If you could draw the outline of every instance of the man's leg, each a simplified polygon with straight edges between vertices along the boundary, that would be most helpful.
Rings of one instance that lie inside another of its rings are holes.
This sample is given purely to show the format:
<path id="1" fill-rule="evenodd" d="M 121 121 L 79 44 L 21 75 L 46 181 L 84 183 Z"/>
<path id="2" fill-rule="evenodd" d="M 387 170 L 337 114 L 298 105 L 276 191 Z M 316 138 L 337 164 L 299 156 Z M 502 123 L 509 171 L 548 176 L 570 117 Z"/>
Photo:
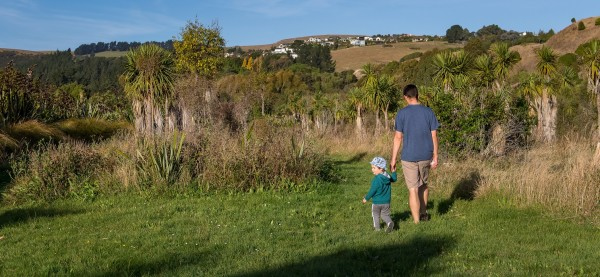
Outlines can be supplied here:
<path id="1" fill-rule="evenodd" d="M 419 172 L 419 166 L 417 162 L 413 162 L 401 161 L 406 184 L 409 192 L 409 206 L 411 210 L 411 214 L 415 223 L 419 223 L 420 200 L 419 199 L 419 183 L 420 179 Z"/>
<path id="2" fill-rule="evenodd" d="M 418 162 L 419 166 L 419 185 L 420 183 L 419 189 L 420 211 L 420 215 L 427 216 L 427 212 L 428 194 L 429 194 L 428 187 L 428 181 L 429 173 L 431 166 L 431 161 L 422 161 Z M 426 217 L 425 220 L 429 220 Z"/>
<path id="3" fill-rule="evenodd" d="M 420 186 L 419 189 L 419 198 L 420 206 L 419 213 L 422 215 L 426 213 L 427 211 L 428 191 L 428 186 L 424 184 L 425 185 Z"/>
<path id="4" fill-rule="evenodd" d="M 419 189 L 420 188 L 417 187 L 413 188 L 409 188 L 409 204 L 411 211 L 411 213 L 414 223 L 419 223 L 420 219 L 420 213 L 419 215 L 420 209 L 419 193 Z"/>

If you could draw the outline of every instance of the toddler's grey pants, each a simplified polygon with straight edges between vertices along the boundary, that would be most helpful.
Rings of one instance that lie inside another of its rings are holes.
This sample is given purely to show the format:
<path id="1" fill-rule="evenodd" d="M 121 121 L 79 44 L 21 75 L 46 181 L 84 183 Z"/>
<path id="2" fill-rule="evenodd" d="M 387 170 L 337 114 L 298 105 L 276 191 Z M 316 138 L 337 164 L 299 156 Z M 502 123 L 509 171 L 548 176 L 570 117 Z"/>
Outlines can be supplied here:
<path id="1" fill-rule="evenodd" d="M 380 216 L 386 224 L 386 225 L 393 221 L 392 220 L 390 216 L 390 204 L 372 204 L 372 213 L 374 228 L 378 230 L 379 228 L 380 230 Z"/>

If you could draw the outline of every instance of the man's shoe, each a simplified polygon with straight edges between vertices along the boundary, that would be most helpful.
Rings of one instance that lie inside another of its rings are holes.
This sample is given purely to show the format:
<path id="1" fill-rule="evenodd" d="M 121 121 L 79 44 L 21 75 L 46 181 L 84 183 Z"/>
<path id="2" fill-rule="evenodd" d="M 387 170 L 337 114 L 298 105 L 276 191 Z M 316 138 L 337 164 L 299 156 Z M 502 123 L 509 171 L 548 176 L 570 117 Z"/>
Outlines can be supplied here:
<path id="1" fill-rule="evenodd" d="M 390 222 L 387 224 L 386 233 L 390 233 L 393 230 L 394 226 L 394 222 L 392 222 L 394 221 Z"/>
<path id="2" fill-rule="evenodd" d="M 430 216 L 427 212 L 425 213 L 420 215 L 419 220 L 422 221 L 428 221 L 430 220 Z"/>

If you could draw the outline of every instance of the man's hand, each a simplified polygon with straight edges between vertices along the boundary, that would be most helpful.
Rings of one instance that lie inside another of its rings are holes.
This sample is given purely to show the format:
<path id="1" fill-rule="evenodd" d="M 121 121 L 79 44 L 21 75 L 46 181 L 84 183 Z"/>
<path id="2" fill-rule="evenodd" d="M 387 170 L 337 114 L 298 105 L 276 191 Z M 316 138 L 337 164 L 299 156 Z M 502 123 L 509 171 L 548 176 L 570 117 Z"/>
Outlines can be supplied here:
<path id="1" fill-rule="evenodd" d="M 392 160 L 390 164 L 390 168 L 391 172 L 395 172 L 396 170 L 396 161 L 394 160 Z"/>
<path id="2" fill-rule="evenodd" d="M 432 169 L 436 169 L 438 165 L 438 161 L 437 157 L 436 157 L 432 159 L 431 164 L 430 164 Z"/>

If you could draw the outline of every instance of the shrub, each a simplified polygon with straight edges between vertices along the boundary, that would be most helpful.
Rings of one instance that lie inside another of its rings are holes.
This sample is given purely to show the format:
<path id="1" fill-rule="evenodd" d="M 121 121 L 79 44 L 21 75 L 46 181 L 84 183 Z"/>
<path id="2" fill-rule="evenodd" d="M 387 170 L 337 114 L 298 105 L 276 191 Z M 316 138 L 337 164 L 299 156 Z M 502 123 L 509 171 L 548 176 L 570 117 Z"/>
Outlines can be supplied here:
<path id="1" fill-rule="evenodd" d="M 409 54 L 402 57 L 399 61 L 400 63 L 405 61 L 418 58 L 422 56 L 424 54 L 421 52 L 416 52 Z"/>
<path id="2" fill-rule="evenodd" d="M 584 21 L 580 21 L 578 24 L 578 30 L 585 30 L 586 28 L 584 23 L 582 22 Z"/>
<path id="3" fill-rule="evenodd" d="M 11 165 L 13 181 L 5 197 L 10 201 L 17 202 L 35 200 L 51 201 L 56 199 L 74 196 L 86 198 L 93 197 L 97 194 L 99 179 L 99 171 L 111 168 L 109 160 L 105 158 L 97 151 L 81 143 L 61 143 L 57 145 L 51 144 L 22 156 L 12 158 Z"/>
<path id="4" fill-rule="evenodd" d="M 600 17 L 598 18 L 596 18 L 595 22 L 595 26 L 600 26 Z"/>
<path id="5" fill-rule="evenodd" d="M 185 134 L 175 133 L 170 136 L 164 137 L 151 137 L 141 138 L 138 143 L 138 149 L 136 155 L 136 167 L 138 176 L 145 187 L 149 187 L 166 188 L 176 183 L 180 176 L 182 164 L 182 159 L 181 155 Z"/>
<path id="6" fill-rule="evenodd" d="M 307 136 L 303 136 L 301 131 L 290 128 L 283 128 L 264 121 L 255 121 L 250 128 L 240 135 L 235 136 L 210 131 L 208 136 L 204 137 L 205 147 L 197 164 L 200 170 L 199 182 L 206 188 L 245 191 L 268 189 L 306 189 L 307 184 L 322 180 L 329 181 L 335 177 L 334 169 L 324 157 L 324 155 L 318 152 Z"/>
<path id="7" fill-rule="evenodd" d="M 132 127 L 130 123 L 122 121 L 105 121 L 107 120 L 89 118 L 83 119 L 78 119 L 72 118 L 54 124 L 57 128 L 71 137 L 90 141 L 94 139 L 101 139 L 111 137 L 120 131 L 124 131 L 132 129 Z"/>
<path id="8" fill-rule="evenodd" d="M 53 126 L 39 122 L 35 120 L 28 121 L 12 125 L 6 128 L 6 133 L 16 140 L 21 141 L 25 141 L 30 143 L 35 144 L 41 141 L 60 141 L 65 139 L 66 135 L 60 130 Z"/>

